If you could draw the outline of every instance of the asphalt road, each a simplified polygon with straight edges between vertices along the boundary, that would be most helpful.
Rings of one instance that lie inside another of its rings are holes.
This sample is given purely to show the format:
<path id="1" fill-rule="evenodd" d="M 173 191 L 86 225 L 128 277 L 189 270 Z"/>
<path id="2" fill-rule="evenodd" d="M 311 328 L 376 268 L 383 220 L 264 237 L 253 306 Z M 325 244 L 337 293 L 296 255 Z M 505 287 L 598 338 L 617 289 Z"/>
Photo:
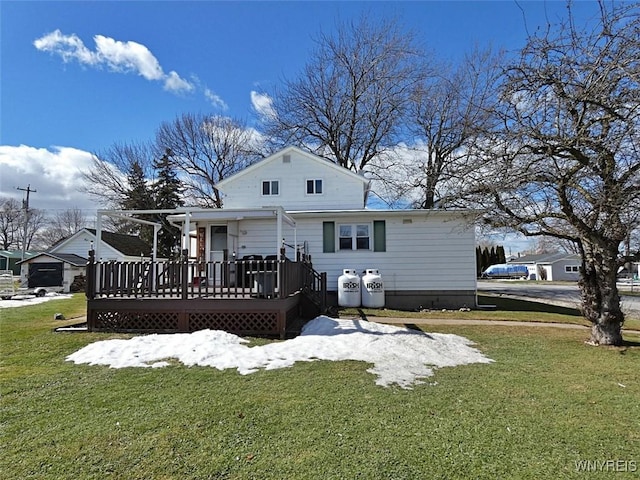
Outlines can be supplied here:
<path id="1" fill-rule="evenodd" d="M 478 289 L 479 293 L 497 294 L 530 299 L 563 306 L 577 307 L 580 302 L 579 288 L 575 284 L 554 284 L 532 283 L 520 281 L 486 280 L 478 280 Z M 634 316 L 640 316 L 640 296 L 624 295 L 630 290 L 630 286 L 621 285 L 620 289 L 623 311 L 633 313 Z M 640 292 L 640 286 L 636 284 L 634 287 L 634 292 Z"/>

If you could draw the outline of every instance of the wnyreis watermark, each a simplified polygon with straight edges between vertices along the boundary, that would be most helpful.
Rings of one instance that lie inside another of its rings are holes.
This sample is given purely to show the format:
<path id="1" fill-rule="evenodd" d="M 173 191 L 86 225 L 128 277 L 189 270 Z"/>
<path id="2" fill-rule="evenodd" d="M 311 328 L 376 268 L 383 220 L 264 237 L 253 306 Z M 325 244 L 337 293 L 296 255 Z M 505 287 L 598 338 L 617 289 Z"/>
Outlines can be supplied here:
<path id="1" fill-rule="evenodd" d="M 638 472 L 638 465 L 636 460 L 608 459 L 606 460 L 581 460 L 575 461 L 575 468 L 577 472 Z"/>

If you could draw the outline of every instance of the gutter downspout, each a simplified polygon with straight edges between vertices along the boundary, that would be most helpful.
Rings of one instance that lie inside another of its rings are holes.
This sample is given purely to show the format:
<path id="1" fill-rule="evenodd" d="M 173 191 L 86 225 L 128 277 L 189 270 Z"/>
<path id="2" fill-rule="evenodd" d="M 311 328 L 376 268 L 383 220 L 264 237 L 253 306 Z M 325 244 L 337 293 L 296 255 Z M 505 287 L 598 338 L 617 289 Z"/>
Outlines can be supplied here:
<path id="1" fill-rule="evenodd" d="M 276 209 L 277 225 L 276 241 L 277 269 L 275 293 L 280 293 L 280 283 L 281 271 L 280 267 L 281 255 L 280 248 L 281 250 L 282 232 L 282 208 Z"/>
<path id="2" fill-rule="evenodd" d="M 97 213 L 96 230 L 96 245 L 94 250 L 95 252 L 95 257 L 96 261 L 101 261 L 102 232 L 102 214 L 99 210 Z"/>
<path id="3" fill-rule="evenodd" d="M 191 242 L 190 241 L 189 234 L 191 219 L 191 211 L 187 210 L 185 213 L 185 219 L 182 228 L 182 250 L 187 250 L 187 257 L 191 256 L 190 246 Z"/>

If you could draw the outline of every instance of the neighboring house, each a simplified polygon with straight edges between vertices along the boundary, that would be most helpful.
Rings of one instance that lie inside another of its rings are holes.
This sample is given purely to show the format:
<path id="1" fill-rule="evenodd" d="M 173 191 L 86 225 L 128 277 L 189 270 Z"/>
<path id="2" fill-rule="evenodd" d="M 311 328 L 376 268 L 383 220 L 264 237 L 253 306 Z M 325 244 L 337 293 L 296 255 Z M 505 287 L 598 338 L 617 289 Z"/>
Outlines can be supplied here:
<path id="1" fill-rule="evenodd" d="M 377 210 L 365 208 L 369 187 L 369 179 L 295 147 L 288 147 L 220 182 L 215 186 L 223 194 L 224 208 L 213 210 L 192 210 L 169 217 L 182 224 L 184 236 L 194 236 L 197 240 L 194 253 L 190 247 L 190 256 L 206 262 L 227 259 L 278 256 L 281 246 L 294 249 L 286 253 L 289 258 L 294 258 L 299 251 L 310 256 L 314 270 L 327 273 L 327 288 L 334 305 L 337 301 L 338 279 L 345 269 L 354 269 L 361 273 L 368 269 L 378 270 L 384 283 L 385 305 L 392 308 L 447 308 L 472 307 L 476 305 L 475 240 L 473 227 L 468 224 L 465 211 L 425 210 Z"/>
<path id="2" fill-rule="evenodd" d="M 23 252 L 20 250 L 0 250 L 0 270 L 11 270 L 15 276 L 20 275 L 20 267 L 18 264 L 23 258 Z M 24 258 L 27 259 L 37 254 L 39 252 L 31 251 L 24 251 Z"/>
<path id="3" fill-rule="evenodd" d="M 534 280 L 559 281 L 578 281 L 581 261 L 580 256 L 576 254 L 570 254 L 562 252 L 548 253 L 522 256 L 511 261 L 510 263 L 526 265 L 529 269 L 529 279 Z"/>
<path id="4" fill-rule="evenodd" d="M 96 230 L 85 228 L 62 240 L 45 252 L 40 253 L 22 262 L 17 262 L 21 268 L 21 282 L 23 286 L 28 288 L 62 286 L 64 292 L 69 292 L 75 276 L 85 276 L 89 250 L 93 248 L 97 241 Z M 103 260 L 126 261 L 138 261 L 143 257 L 148 259 L 151 254 L 151 247 L 137 237 L 102 231 L 101 235 L 102 239 L 101 251 Z"/>

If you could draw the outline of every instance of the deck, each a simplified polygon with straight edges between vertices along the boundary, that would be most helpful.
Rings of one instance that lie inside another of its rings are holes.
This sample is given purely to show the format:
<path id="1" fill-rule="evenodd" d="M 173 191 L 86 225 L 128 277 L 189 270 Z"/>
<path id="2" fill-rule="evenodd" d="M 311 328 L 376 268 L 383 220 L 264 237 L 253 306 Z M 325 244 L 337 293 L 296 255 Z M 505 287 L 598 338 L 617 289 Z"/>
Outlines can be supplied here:
<path id="1" fill-rule="evenodd" d="M 279 260 L 238 260 L 215 262 L 176 261 L 96 262 L 91 253 L 87 267 L 87 325 L 89 331 L 162 333 L 189 332 L 205 329 L 222 330 L 239 335 L 274 336 L 282 338 L 299 324 L 300 318 L 311 318 L 326 309 L 326 275 L 314 271 L 308 257 L 292 261 L 284 257 Z"/>

